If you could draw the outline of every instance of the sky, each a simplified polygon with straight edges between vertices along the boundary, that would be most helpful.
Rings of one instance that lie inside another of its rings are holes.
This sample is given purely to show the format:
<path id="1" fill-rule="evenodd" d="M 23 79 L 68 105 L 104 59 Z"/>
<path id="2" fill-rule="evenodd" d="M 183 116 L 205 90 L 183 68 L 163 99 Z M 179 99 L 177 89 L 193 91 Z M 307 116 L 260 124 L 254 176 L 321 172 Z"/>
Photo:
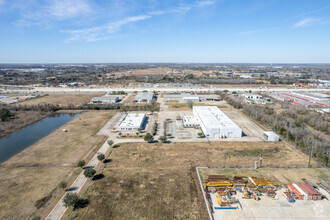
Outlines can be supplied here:
<path id="1" fill-rule="evenodd" d="M 330 0 L 0 0 L 0 63 L 135 63 L 164 63 L 168 62 L 183 63 L 330 63 Z"/>

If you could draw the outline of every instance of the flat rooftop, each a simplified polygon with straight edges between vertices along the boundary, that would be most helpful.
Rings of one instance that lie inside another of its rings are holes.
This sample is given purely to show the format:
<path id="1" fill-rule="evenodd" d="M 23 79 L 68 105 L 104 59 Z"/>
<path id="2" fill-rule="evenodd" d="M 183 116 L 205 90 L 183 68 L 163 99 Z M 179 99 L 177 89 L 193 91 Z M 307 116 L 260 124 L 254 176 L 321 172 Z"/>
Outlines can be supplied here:
<path id="1" fill-rule="evenodd" d="M 193 108 L 194 112 L 198 115 L 205 127 L 210 128 L 215 128 L 219 129 L 220 128 L 240 128 L 226 115 L 216 106 L 194 106 Z"/>
<path id="2" fill-rule="evenodd" d="M 136 100 L 150 100 L 152 99 L 154 95 L 153 92 L 139 92 L 135 97 Z"/>
<path id="3" fill-rule="evenodd" d="M 136 127 L 140 127 L 145 117 L 145 114 L 143 113 L 130 113 L 128 114 L 127 114 L 120 124 L 119 127 L 132 127 L 132 128 Z"/>
<path id="4" fill-rule="evenodd" d="M 195 124 L 196 123 L 200 123 L 200 121 L 198 117 L 194 116 L 184 116 L 183 119 L 185 123 L 190 123 Z"/>
<path id="5" fill-rule="evenodd" d="M 219 98 L 219 96 L 215 94 L 197 94 L 195 95 L 187 93 L 183 93 L 181 94 L 166 94 L 165 93 L 164 98 L 175 98 L 192 97 L 200 98 L 211 99 L 215 99 Z"/>

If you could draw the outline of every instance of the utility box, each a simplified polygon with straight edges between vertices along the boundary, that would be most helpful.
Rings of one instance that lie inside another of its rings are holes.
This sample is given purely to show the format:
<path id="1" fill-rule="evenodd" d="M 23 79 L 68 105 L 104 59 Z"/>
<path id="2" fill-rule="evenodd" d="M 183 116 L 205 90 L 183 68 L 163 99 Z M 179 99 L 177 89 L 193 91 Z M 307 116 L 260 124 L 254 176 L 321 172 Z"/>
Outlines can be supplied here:
<path id="1" fill-rule="evenodd" d="M 268 141 L 274 141 L 272 142 L 276 141 L 279 141 L 279 135 L 278 135 L 272 131 L 267 131 L 262 133 L 264 134 L 262 135 L 265 140 Z"/>

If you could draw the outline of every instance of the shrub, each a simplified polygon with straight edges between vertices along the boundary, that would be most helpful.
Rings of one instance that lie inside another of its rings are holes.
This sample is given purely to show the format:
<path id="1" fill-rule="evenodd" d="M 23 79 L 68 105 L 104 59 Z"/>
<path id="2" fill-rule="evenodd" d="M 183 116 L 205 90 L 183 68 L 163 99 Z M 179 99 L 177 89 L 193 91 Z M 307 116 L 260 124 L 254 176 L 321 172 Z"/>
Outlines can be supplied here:
<path id="1" fill-rule="evenodd" d="M 85 177 L 89 178 L 93 177 L 96 172 L 94 169 L 90 168 L 86 169 L 85 168 L 84 173 Z"/>
<path id="2" fill-rule="evenodd" d="M 82 160 L 78 162 L 77 165 L 77 166 L 82 168 L 83 167 L 85 166 L 85 162 L 86 161 Z"/>
<path id="3" fill-rule="evenodd" d="M 65 189 L 67 186 L 67 182 L 63 181 L 62 180 L 60 184 L 59 185 L 59 186 L 61 189 Z"/>
<path id="4" fill-rule="evenodd" d="M 148 142 L 154 141 L 153 140 L 154 138 L 153 137 L 150 133 L 148 133 L 144 136 L 144 140 Z"/>
<path id="5" fill-rule="evenodd" d="M 101 161 L 105 159 L 105 155 L 103 154 L 99 154 L 97 157 L 98 160 Z"/>
<path id="6" fill-rule="evenodd" d="M 110 140 L 107 141 L 107 142 L 109 146 L 112 146 L 114 143 L 114 141 Z"/>
<path id="7" fill-rule="evenodd" d="M 65 208 L 66 207 L 73 206 L 79 201 L 79 197 L 75 194 L 71 193 L 67 193 L 64 198 L 63 200 Z"/>
<path id="8" fill-rule="evenodd" d="M 165 136 L 161 136 L 160 138 L 159 136 L 159 141 L 162 141 L 160 142 L 165 143 L 167 141 L 167 137 Z"/>

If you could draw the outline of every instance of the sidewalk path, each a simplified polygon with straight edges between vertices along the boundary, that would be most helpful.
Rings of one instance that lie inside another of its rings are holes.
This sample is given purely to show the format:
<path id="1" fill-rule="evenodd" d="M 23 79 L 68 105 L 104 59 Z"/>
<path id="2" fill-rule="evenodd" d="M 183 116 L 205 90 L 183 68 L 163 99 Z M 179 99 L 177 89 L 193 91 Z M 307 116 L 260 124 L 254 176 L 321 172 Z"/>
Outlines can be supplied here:
<path id="1" fill-rule="evenodd" d="M 67 209 L 64 205 L 63 200 L 64 196 L 68 193 L 79 193 L 79 192 L 87 181 L 87 179 L 84 175 L 82 171 L 73 183 L 65 194 L 64 194 L 60 200 L 46 218 L 48 220 L 57 220 L 62 218 Z M 107 140 L 93 157 L 87 165 L 86 167 L 90 168 L 94 168 L 100 162 L 97 158 L 97 156 L 101 153 L 105 154 L 110 147 L 107 143 L 108 139 Z"/>

